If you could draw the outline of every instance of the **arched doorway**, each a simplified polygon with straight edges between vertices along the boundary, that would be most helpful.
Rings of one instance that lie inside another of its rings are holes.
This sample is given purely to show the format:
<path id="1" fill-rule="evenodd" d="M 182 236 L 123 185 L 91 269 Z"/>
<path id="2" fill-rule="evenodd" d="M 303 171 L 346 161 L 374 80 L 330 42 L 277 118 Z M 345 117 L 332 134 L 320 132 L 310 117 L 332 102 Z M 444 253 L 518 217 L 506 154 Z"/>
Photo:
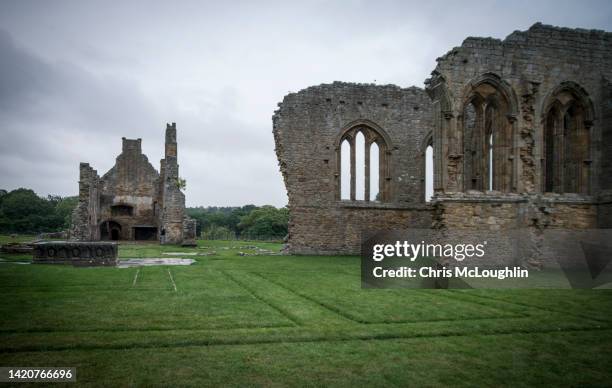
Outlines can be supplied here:
<path id="1" fill-rule="evenodd" d="M 114 221 L 105 221 L 100 224 L 100 232 L 101 240 L 111 240 L 116 241 L 121 239 L 121 233 L 122 227 L 118 222 Z"/>

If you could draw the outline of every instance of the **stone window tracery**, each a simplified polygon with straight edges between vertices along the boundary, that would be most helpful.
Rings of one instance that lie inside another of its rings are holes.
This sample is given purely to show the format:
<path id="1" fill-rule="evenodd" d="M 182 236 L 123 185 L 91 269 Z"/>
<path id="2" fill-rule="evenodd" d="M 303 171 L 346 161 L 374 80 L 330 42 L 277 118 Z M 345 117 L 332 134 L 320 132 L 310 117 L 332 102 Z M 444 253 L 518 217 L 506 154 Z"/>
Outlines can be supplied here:
<path id="1" fill-rule="evenodd" d="M 591 124 L 588 99 L 584 96 L 579 96 L 577 92 L 568 87 L 562 88 L 553 95 L 544 116 L 542 165 L 543 180 L 543 192 L 590 194 L 591 157 L 590 152 L 591 135 L 590 130 Z"/>
<path id="2" fill-rule="evenodd" d="M 345 131 L 340 138 L 337 150 L 337 198 L 343 200 L 375 202 L 389 202 L 389 185 L 390 187 L 388 145 L 381 133 L 368 125 L 357 125 Z"/>
<path id="3" fill-rule="evenodd" d="M 462 121 L 463 127 L 463 182 L 464 190 L 476 190 L 480 191 L 493 190 L 504 192 L 513 191 L 513 128 L 509 102 L 507 96 L 494 85 L 484 82 L 475 87 L 471 92 L 463 109 Z"/>

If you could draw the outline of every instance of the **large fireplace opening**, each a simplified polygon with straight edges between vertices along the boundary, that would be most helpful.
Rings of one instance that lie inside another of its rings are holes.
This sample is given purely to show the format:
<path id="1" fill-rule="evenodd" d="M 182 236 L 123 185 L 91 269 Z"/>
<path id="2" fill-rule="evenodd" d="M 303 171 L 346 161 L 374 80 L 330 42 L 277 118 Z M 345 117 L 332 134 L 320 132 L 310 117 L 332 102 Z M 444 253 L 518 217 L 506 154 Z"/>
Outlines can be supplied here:
<path id="1" fill-rule="evenodd" d="M 135 227 L 134 228 L 134 239 L 137 240 L 157 240 L 157 227 L 149 226 L 137 226 Z"/>
<path id="2" fill-rule="evenodd" d="M 115 205 L 111 206 L 111 215 L 114 217 L 129 216 L 133 216 L 133 207 L 129 205 L 121 204 L 119 205 Z"/>

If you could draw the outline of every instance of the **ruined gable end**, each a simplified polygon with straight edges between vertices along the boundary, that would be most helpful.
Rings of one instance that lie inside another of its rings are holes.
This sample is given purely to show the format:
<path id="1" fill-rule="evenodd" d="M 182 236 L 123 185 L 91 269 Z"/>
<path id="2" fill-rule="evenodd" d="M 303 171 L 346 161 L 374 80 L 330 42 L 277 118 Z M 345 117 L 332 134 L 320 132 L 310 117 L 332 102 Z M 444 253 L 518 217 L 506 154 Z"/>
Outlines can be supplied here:
<path id="1" fill-rule="evenodd" d="M 166 244 L 193 244 L 195 240 L 194 220 L 185 215 L 185 198 L 179 187 L 176 133 L 176 123 L 166 126 L 166 156 L 161 163 L 161 174 L 152 166 L 148 159 L 142 152 L 142 140 L 122 138 L 122 152 L 117 156 L 115 165 L 100 178 L 95 171 L 86 163 L 80 163 L 79 202 L 72 216 L 71 239 L 82 241 L 113 240 L 156 240 Z"/>

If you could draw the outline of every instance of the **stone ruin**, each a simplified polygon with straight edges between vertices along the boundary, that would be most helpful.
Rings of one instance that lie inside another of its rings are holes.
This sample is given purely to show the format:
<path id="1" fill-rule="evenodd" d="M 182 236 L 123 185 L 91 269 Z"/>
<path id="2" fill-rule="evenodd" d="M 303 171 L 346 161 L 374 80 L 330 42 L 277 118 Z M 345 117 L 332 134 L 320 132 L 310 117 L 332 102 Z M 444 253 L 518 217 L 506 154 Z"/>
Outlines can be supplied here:
<path id="1" fill-rule="evenodd" d="M 307 88 L 284 97 L 273 117 L 273 129 L 277 156 L 289 198 L 290 220 L 286 251 L 298 254 L 354 254 L 359 252 L 362 232 L 367 229 L 380 230 L 426 228 L 442 230 L 449 234 L 482 230 L 503 232 L 511 229 L 524 228 L 536 234 L 551 228 L 585 229 L 612 228 L 612 33 L 594 30 L 560 28 L 537 23 L 526 31 L 516 31 L 503 40 L 470 37 L 437 60 L 437 66 L 425 83 L 426 88 L 336 82 Z M 433 197 L 430 201 L 425 194 L 427 184 L 433 185 Z"/>
<path id="2" fill-rule="evenodd" d="M 115 266 L 119 263 L 117 242 L 110 242 L 48 241 L 43 242 L 37 242 L 33 244 L 33 264 L 71 264 L 75 266 Z"/>
<path id="3" fill-rule="evenodd" d="M 80 163 L 79 202 L 73 213 L 69 239 L 79 241 L 120 240 L 156 240 L 164 244 L 195 245 L 196 231 L 196 221 L 185 215 L 185 197 L 180 188 L 179 167 L 177 159 L 177 140 L 176 123 L 167 124 L 165 138 L 165 158 L 161 160 L 160 173 L 155 169 L 142 152 L 140 139 L 135 140 L 123 138 L 122 152 L 116 159 L 116 165 L 101 177 L 88 163 Z"/>

